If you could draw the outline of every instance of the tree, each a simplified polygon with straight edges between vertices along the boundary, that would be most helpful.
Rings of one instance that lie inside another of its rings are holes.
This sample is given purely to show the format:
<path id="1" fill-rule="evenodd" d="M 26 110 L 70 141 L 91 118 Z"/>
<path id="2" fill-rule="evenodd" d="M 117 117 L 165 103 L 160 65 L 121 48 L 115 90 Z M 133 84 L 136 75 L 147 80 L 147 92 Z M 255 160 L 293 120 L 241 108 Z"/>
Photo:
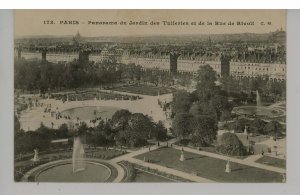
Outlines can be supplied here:
<path id="1" fill-rule="evenodd" d="M 77 135 L 80 136 L 85 135 L 87 131 L 88 128 L 86 123 L 84 122 L 82 122 L 79 126 L 77 131 Z"/>
<path id="2" fill-rule="evenodd" d="M 249 128 L 250 132 L 260 134 L 264 134 L 264 128 L 266 124 L 267 123 L 262 120 L 258 118 L 257 118 L 252 121 L 251 122 Z"/>
<path id="3" fill-rule="evenodd" d="M 20 128 L 21 126 L 18 118 L 15 114 L 14 116 L 14 131 L 15 129 L 14 133 L 17 134 L 19 132 L 20 132 L 21 129 Z"/>
<path id="4" fill-rule="evenodd" d="M 244 146 L 237 136 L 233 133 L 226 133 L 222 134 L 221 138 L 217 147 L 216 150 L 221 153 L 226 155 L 237 156 L 243 156 L 247 154 L 246 148 Z"/>
<path id="5" fill-rule="evenodd" d="M 227 124 L 227 121 L 231 120 L 231 113 L 226 109 L 222 111 L 220 118 L 221 121 L 225 121 Z"/>
<path id="6" fill-rule="evenodd" d="M 145 139 L 150 138 L 151 134 L 151 132 L 153 132 L 155 131 L 154 124 L 148 117 L 140 113 L 135 113 L 133 114 L 132 114 L 128 122 L 130 130 L 139 134 L 139 136 Z"/>
<path id="7" fill-rule="evenodd" d="M 281 136 L 282 126 L 278 121 L 271 121 L 264 127 L 263 131 L 265 132 L 263 133 L 274 137 L 274 139 L 277 139 L 278 136 Z"/>
<path id="8" fill-rule="evenodd" d="M 191 118 L 190 127 L 192 131 L 191 135 L 191 139 L 192 143 L 196 146 L 207 146 L 211 144 L 216 138 L 218 128 L 217 127 L 217 122 L 214 116 L 208 115 L 198 115 Z"/>
<path id="9" fill-rule="evenodd" d="M 244 118 L 241 118 L 237 120 L 236 121 L 234 125 L 234 128 L 236 132 L 243 132 L 245 128 L 245 126 L 249 126 L 250 123 L 249 120 L 248 120 Z"/>
<path id="10" fill-rule="evenodd" d="M 190 121 L 193 116 L 191 114 L 187 113 L 180 113 L 175 116 L 175 117 L 172 124 L 172 128 L 176 136 L 180 138 L 181 139 L 187 137 L 191 132 L 190 125 Z"/>
<path id="11" fill-rule="evenodd" d="M 119 110 L 114 113 L 112 117 L 112 121 L 111 119 L 114 128 L 120 128 L 124 130 L 128 125 L 128 121 L 132 114 L 132 113 L 127 110 L 123 109 L 121 110 Z"/>
<path id="12" fill-rule="evenodd" d="M 155 138 L 159 140 L 163 138 L 166 133 L 165 129 L 161 123 L 156 124 L 146 115 L 140 113 L 136 113 L 132 114 L 126 110 L 121 110 L 115 113 L 112 120 L 113 128 L 116 133 L 114 136 L 117 145 L 132 147 L 141 146 L 146 144 L 148 139 Z"/>
<path id="13" fill-rule="evenodd" d="M 67 124 L 63 123 L 65 124 L 60 125 L 60 127 L 56 130 L 54 130 L 56 134 L 56 138 L 66 138 L 70 136 L 68 130 L 69 132 Z"/>
<path id="14" fill-rule="evenodd" d="M 155 123 L 155 128 L 154 133 L 150 136 L 153 137 L 158 141 L 165 141 L 167 138 L 167 129 L 166 129 L 161 121 L 159 121 L 156 125 Z"/>
<path id="15" fill-rule="evenodd" d="M 255 91 L 258 90 L 259 92 L 263 91 L 263 86 L 265 85 L 266 81 L 262 79 L 264 78 L 261 77 L 256 77 L 258 78 L 254 78 L 250 79 L 250 83 L 249 86 L 251 91 Z"/>
<path id="16" fill-rule="evenodd" d="M 205 102 L 199 103 L 201 102 L 197 102 L 193 104 L 189 112 L 194 116 L 201 115 L 208 115 L 212 116 L 216 118 L 217 117 L 215 109 L 209 104 Z"/>
<path id="17" fill-rule="evenodd" d="M 217 81 L 217 75 L 216 73 L 211 66 L 207 65 L 203 65 L 205 66 L 200 66 L 199 70 L 197 71 L 198 73 L 198 75 L 196 79 L 197 81 L 197 86 L 196 86 L 199 99 L 199 100 L 204 102 L 209 101 L 214 94 L 215 92 L 216 86 L 215 82 Z"/>
<path id="18" fill-rule="evenodd" d="M 178 78 L 177 83 L 183 86 L 186 86 L 187 87 L 191 85 L 192 81 L 193 80 L 189 77 L 191 76 L 187 76 L 183 75 L 182 76 Z"/>
<path id="19" fill-rule="evenodd" d="M 221 95 L 215 94 L 211 99 L 209 102 L 209 103 L 214 109 L 218 119 L 220 119 L 220 118 L 222 111 L 222 110 L 226 110 L 230 111 L 232 110 L 232 106 L 229 104 L 227 96 L 223 95 Z M 220 92 L 218 91 L 216 90 L 216 92 Z"/>
<path id="20" fill-rule="evenodd" d="M 181 113 L 188 112 L 191 106 L 192 102 L 192 100 L 188 92 L 181 90 L 183 91 L 177 91 L 174 95 L 173 101 L 171 105 L 172 107 L 172 111 L 175 113 Z"/>

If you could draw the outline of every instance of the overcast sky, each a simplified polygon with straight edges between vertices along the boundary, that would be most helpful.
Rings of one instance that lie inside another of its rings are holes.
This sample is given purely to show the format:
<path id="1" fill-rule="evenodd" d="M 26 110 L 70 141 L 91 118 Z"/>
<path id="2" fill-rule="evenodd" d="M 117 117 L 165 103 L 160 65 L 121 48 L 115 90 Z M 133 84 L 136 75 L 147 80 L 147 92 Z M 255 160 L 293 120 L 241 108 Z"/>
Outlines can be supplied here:
<path id="1" fill-rule="evenodd" d="M 246 32 L 253 33 L 264 33 L 281 29 L 286 30 L 286 12 L 283 10 L 15 10 L 15 33 L 16 37 L 34 35 L 74 35 L 79 31 L 82 36 L 114 36 L 157 35 L 169 35 L 192 34 L 210 34 L 233 33 L 242 33 Z M 161 24 L 156 26 L 146 25 L 139 26 L 127 25 L 89 25 L 87 21 L 102 22 L 107 21 L 118 22 L 118 24 L 122 21 L 137 21 L 135 22 L 144 21 L 150 23 L 152 20 Z M 197 22 L 202 21 L 207 25 L 195 25 L 197 26 L 188 25 L 166 26 L 162 25 L 162 21 L 170 21 Z M 65 20 L 79 21 L 79 25 L 63 25 L 58 23 Z M 215 21 L 222 22 L 234 22 L 235 25 L 218 26 L 214 25 Z M 241 26 L 236 25 L 236 21 L 252 22 L 253 20 L 255 25 Z M 56 24 L 43 24 L 48 20 L 53 20 Z M 207 24 L 208 21 L 214 23 L 210 27 Z M 266 23 L 271 21 L 271 26 Z M 263 21 L 266 25 L 260 25 Z"/>

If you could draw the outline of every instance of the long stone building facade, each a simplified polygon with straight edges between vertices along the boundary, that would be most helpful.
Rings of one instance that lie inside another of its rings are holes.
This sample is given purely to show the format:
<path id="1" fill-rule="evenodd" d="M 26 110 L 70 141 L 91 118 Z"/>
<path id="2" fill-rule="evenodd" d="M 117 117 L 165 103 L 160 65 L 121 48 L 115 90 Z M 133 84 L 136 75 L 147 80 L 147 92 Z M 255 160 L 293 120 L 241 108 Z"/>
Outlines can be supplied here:
<path id="1" fill-rule="evenodd" d="M 189 52 L 158 52 L 154 53 L 150 51 L 146 52 L 139 52 L 120 49 L 111 51 L 105 48 L 101 50 L 90 50 L 86 49 L 76 50 L 55 50 L 51 48 L 43 49 L 43 48 L 32 50 L 27 49 L 23 50 L 16 48 L 15 55 L 19 58 L 23 58 L 28 60 L 33 59 L 46 60 L 55 63 L 66 63 L 74 60 L 75 59 L 82 59 L 85 61 L 93 61 L 97 63 L 110 62 L 114 62 L 126 64 L 134 64 L 142 66 L 143 69 L 158 69 L 164 71 L 168 71 L 175 75 L 177 72 L 196 75 L 199 67 L 208 64 L 213 68 L 220 77 L 229 75 L 240 78 L 245 77 L 251 78 L 262 77 L 277 80 L 286 80 L 286 66 L 285 53 L 275 51 L 270 53 L 249 50 L 232 54 L 223 54 L 226 52 Z"/>

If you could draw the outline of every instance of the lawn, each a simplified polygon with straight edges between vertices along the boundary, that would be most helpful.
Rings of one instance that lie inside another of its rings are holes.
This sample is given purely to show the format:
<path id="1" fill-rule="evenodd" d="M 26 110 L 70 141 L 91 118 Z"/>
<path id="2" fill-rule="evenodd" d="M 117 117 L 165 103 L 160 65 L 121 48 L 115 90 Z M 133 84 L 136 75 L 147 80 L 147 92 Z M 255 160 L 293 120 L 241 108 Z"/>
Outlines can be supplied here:
<path id="1" fill-rule="evenodd" d="M 223 160 L 209 157 L 187 152 L 185 152 L 185 156 L 186 160 L 182 162 L 179 160 L 181 151 L 171 148 L 162 148 L 140 155 L 136 156 L 137 159 L 143 160 L 144 156 L 149 159 L 154 163 L 170 168 L 189 173 L 194 174 L 218 182 L 247 182 L 251 183 L 264 182 L 282 182 L 282 176 L 278 173 L 257 168 L 231 162 L 232 173 L 225 173 L 225 167 L 227 162 Z"/>
<path id="2" fill-rule="evenodd" d="M 201 147 L 201 150 L 204 151 L 217 154 L 221 154 L 220 153 L 216 151 L 216 147 L 212 146 L 208 147 Z M 231 156 L 229 157 L 240 159 L 244 159 L 248 157 L 247 155 L 245 156 Z M 191 148 L 196 149 L 198 148 L 193 147 L 189 147 Z"/>
<path id="3" fill-rule="evenodd" d="M 252 136 L 248 136 L 248 140 L 247 138 L 247 135 L 239 133 L 236 134 L 241 141 L 242 141 L 243 145 L 247 146 L 249 145 L 249 141 L 254 141 L 255 143 L 259 143 L 269 139 L 271 138 L 265 136 L 265 135 Z"/>
<path id="4" fill-rule="evenodd" d="M 139 170 L 137 170 L 137 174 L 133 182 L 139 183 L 146 182 L 154 182 L 152 183 L 161 182 L 173 182 L 175 181 L 169 180 L 166 178 L 162 177 L 152 174 Z"/>
<path id="5" fill-rule="evenodd" d="M 159 91 L 160 96 L 161 95 L 174 92 L 175 90 L 171 88 L 163 87 L 159 87 L 144 85 L 133 85 L 131 86 L 126 86 L 113 88 L 112 90 L 124 92 L 127 92 L 137 94 L 148 95 L 153 96 L 157 96 Z"/>
<path id="6" fill-rule="evenodd" d="M 257 160 L 256 162 L 259 163 L 268 165 L 281 168 L 286 168 L 286 160 L 282 159 L 280 159 L 268 156 L 263 156 L 263 157 Z"/>

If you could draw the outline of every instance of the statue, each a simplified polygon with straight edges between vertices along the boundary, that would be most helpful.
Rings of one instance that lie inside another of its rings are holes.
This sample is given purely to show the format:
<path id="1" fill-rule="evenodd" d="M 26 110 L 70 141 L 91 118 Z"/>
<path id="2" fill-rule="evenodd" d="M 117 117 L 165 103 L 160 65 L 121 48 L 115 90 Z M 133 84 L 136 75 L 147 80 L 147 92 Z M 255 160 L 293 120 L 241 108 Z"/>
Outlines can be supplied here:
<path id="1" fill-rule="evenodd" d="M 38 149 L 34 149 L 34 156 L 32 160 L 32 161 L 36 162 L 40 160 L 38 154 Z"/>
<path id="2" fill-rule="evenodd" d="M 183 147 L 181 151 L 180 161 L 184 161 L 185 160 L 184 153 Z"/>
<path id="3" fill-rule="evenodd" d="M 230 173 L 231 172 L 230 161 L 228 159 L 225 170 L 226 173 Z"/>
<path id="4" fill-rule="evenodd" d="M 248 135 L 247 130 L 247 128 L 249 127 L 245 126 L 244 133 L 246 135 Z"/>
<path id="5" fill-rule="evenodd" d="M 283 173 L 281 174 L 282 178 L 282 182 L 285 183 L 286 181 L 286 173 Z"/>

